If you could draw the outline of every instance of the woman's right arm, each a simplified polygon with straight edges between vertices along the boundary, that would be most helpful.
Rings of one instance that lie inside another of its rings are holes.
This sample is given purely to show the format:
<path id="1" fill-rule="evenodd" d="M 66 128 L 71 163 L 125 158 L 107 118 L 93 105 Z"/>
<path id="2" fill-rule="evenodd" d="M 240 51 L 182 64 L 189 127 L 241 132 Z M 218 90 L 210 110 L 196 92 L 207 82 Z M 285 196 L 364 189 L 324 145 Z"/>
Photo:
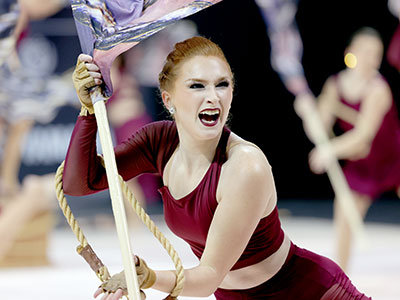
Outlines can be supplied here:
<path id="1" fill-rule="evenodd" d="M 330 133 L 336 120 L 335 111 L 337 103 L 338 95 L 337 96 L 336 79 L 332 75 L 325 83 L 320 94 L 317 99 L 317 106 L 320 117 L 325 129 L 327 133 Z"/>
<path id="2" fill-rule="evenodd" d="M 93 87 L 102 83 L 100 71 L 93 61 L 91 57 L 87 55 L 80 55 L 78 59 L 78 63 L 73 76 L 74 85 L 77 91 L 78 96 L 82 104 L 82 110 L 75 125 L 71 138 L 65 162 L 63 177 L 63 189 L 66 194 L 76 196 L 91 194 L 108 188 L 106 173 L 102 163 L 102 158 L 97 155 L 96 143 L 97 129 L 96 119 L 93 113 L 93 108 L 91 103 L 89 90 Z M 140 129 L 132 138 L 116 147 L 115 152 L 118 170 L 122 177 L 126 180 L 145 172 L 157 173 L 157 168 L 154 157 L 159 150 L 149 141 L 152 135 L 158 134 L 150 130 Z"/>
<path id="3" fill-rule="evenodd" d="M 102 166 L 101 159 L 97 154 L 96 145 L 96 141 L 97 127 L 96 120 L 94 115 L 90 115 L 86 116 L 79 116 L 72 134 L 66 157 L 63 175 L 63 189 L 66 194 L 76 196 L 91 194 L 106 189 L 108 186 L 104 167 Z"/>
<path id="4" fill-rule="evenodd" d="M 312 128 L 310 128 L 309 119 L 313 110 L 317 110 L 323 126 L 326 132 L 330 132 L 336 119 L 335 113 L 335 108 L 337 104 L 337 93 L 335 84 L 335 80 L 333 77 L 329 77 L 325 83 L 320 94 L 317 98 L 310 92 L 301 93 L 297 96 L 294 103 L 294 108 L 296 112 L 303 122 L 304 130 L 308 138 L 314 143 L 314 136 Z"/>
<path id="5" fill-rule="evenodd" d="M 96 146 L 97 125 L 90 96 L 90 89 L 100 85 L 102 83 L 100 71 L 90 55 L 81 54 L 78 58 L 76 66 L 72 76 L 74 86 L 82 106 L 80 114 L 74 128 L 71 138 L 66 157 L 63 175 L 63 189 L 66 194 L 77 196 L 90 194 L 104 189 L 107 187 L 104 168 L 102 167 L 100 159 L 97 155 Z"/>

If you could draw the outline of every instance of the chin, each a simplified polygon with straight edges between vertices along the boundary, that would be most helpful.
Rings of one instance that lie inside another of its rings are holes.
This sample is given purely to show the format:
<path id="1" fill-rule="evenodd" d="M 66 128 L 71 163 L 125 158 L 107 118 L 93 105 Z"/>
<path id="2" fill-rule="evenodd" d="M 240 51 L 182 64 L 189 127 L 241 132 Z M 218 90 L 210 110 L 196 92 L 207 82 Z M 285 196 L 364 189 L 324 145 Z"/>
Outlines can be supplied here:
<path id="1" fill-rule="evenodd" d="M 212 126 L 209 124 L 205 125 L 202 123 L 200 123 L 200 125 L 201 131 L 203 136 L 206 135 L 208 140 L 209 139 L 210 139 L 218 137 L 222 131 L 224 126 L 222 122 L 218 121 L 217 123 L 212 125 Z"/>

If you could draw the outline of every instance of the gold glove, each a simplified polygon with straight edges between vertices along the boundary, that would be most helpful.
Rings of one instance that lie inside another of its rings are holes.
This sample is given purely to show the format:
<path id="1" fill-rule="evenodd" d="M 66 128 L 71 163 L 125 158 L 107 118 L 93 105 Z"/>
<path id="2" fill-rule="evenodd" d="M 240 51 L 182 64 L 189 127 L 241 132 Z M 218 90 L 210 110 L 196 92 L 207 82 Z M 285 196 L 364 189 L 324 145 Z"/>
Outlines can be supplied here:
<path id="1" fill-rule="evenodd" d="M 145 289 L 149 288 L 154 285 L 156 279 L 156 275 L 154 271 L 148 267 L 144 260 L 138 257 L 139 262 L 136 266 L 136 270 L 138 281 L 139 286 L 141 289 Z M 127 286 L 124 271 L 121 272 L 113 276 L 107 281 L 100 285 L 104 292 L 114 292 L 118 289 L 122 289 L 125 296 L 127 293 Z"/>
<path id="2" fill-rule="evenodd" d="M 91 114 L 95 113 L 90 95 L 90 89 L 96 86 L 95 82 L 93 78 L 89 73 L 84 62 L 78 59 L 75 69 L 72 75 L 73 83 L 77 93 L 79 99 L 82 105 L 82 107 L 80 115 L 87 115 L 87 113 Z"/>

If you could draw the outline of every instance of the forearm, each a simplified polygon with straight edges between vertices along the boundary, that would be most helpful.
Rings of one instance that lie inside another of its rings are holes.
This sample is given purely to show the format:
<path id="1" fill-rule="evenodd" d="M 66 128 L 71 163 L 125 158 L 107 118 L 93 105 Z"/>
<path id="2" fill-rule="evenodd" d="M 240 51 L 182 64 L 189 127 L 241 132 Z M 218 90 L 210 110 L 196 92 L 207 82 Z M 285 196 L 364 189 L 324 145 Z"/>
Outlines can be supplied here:
<path id="1" fill-rule="evenodd" d="M 214 269 L 210 267 L 204 266 L 198 266 L 184 271 L 184 278 L 185 276 L 184 287 L 181 296 L 192 297 L 207 297 L 213 294 L 218 287 L 221 280 Z M 156 281 L 152 288 L 168 293 L 170 293 L 175 285 L 176 278 L 175 271 L 156 271 L 157 280 Z"/>
<path id="2" fill-rule="evenodd" d="M 324 141 L 331 131 L 332 131 L 333 121 L 330 115 L 326 113 L 324 113 L 322 108 L 320 107 L 311 93 L 302 93 L 296 97 L 294 104 L 295 111 L 303 121 L 303 128 L 305 133 L 311 142 L 312 142 L 316 145 Z"/>
<path id="3" fill-rule="evenodd" d="M 97 127 L 94 115 L 90 115 L 86 117 L 79 117 L 76 123 L 74 130 L 72 134 L 70 143 L 66 157 L 63 178 L 63 189 L 66 194 L 77 196 L 90 194 L 99 191 L 108 187 L 105 171 L 97 155 L 96 146 L 96 141 Z"/>
<path id="4" fill-rule="evenodd" d="M 339 159 L 360 159 L 366 156 L 370 149 L 370 144 L 369 139 L 356 130 L 354 129 L 332 139 L 331 138 L 331 143 L 335 156 Z"/>

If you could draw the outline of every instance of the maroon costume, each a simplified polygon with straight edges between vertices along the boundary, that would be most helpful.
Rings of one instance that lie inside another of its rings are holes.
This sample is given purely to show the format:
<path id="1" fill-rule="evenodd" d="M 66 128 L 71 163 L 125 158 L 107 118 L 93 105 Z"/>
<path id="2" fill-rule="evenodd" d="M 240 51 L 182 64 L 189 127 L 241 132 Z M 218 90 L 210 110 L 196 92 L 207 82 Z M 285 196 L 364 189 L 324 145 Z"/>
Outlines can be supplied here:
<path id="1" fill-rule="evenodd" d="M 215 293 L 217 300 L 256 299 L 293 299 L 306 300 L 321 299 L 325 300 L 338 299 L 370 299 L 357 291 L 343 271 L 331 260 L 291 244 L 291 249 L 285 263 L 279 272 L 269 280 L 259 286 L 245 290 L 232 290 L 218 289 Z M 200 183 L 192 192 L 178 200 L 174 199 L 169 192 L 168 187 L 164 186 L 160 189 L 164 204 L 164 213 L 167 224 L 172 231 L 189 243 L 195 255 L 200 258 L 204 250 L 209 227 L 218 204 L 216 200 L 216 192 L 221 168 L 226 160 L 226 147 L 230 132 L 226 127 L 223 132 L 210 167 Z M 119 171 L 123 178 L 127 180 L 144 172 L 157 173 L 162 176 L 166 164 L 176 149 L 179 140 L 175 123 L 170 121 L 163 121 L 149 124 L 137 132 L 127 141 L 115 148 L 116 158 Z M 86 195 L 107 188 L 106 174 L 97 156 L 96 149 L 96 133 L 97 129 L 94 116 L 80 117 L 73 133 L 67 156 L 63 180 L 63 186 L 66 194 L 75 195 Z M 232 269 L 236 269 L 251 265 L 261 261 L 273 253 L 281 246 L 284 236 L 278 216 L 277 207 L 272 213 L 260 221 L 243 253 Z"/>
<path id="2" fill-rule="evenodd" d="M 379 128 L 372 142 L 370 152 L 365 158 L 357 160 L 346 160 L 343 169 L 345 175 L 351 189 L 361 194 L 367 195 L 376 200 L 382 193 L 395 189 L 400 186 L 400 125 L 397 110 L 393 100 L 389 110 L 385 115 Z M 343 104 L 359 112 L 361 107 L 361 99 L 353 103 L 348 102 L 343 96 L 336 75 L 336 85 L 340 100 Z M 338 124 L 343 131 L 346 132 L 353 129 L 353 125 L 348 123 L 344 120 L 338 119 Z"/>
<path id="3" fill-rule="evenodd" d="M 395 68 L 400 71 L 400 24 L 399 24 L 392 37 L 387 50 L 387 59 L 390 64 Z"/>

